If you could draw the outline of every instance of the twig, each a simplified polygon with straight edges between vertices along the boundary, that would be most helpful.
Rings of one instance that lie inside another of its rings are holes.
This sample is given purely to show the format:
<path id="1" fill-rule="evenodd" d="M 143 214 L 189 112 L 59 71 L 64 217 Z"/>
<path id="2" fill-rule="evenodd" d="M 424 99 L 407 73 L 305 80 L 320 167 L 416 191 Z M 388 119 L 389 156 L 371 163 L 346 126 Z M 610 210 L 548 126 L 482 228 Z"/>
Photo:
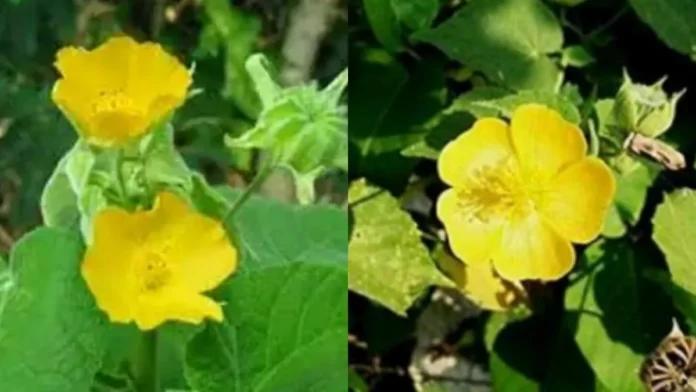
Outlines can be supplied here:
<path id="1" fill-rule="evenodd" d="M 410 377 L 405 369 L 397 367 L 376 367 L 372 365 L 360 364 L 349 364 L 354 369 L 363 371 L 371 375 L 376 375 L 389 374 L 401 377 Z M 441 381 L 459 383 L 463 383 L 471 385 L 490 385 L 490 382 L 485 380 L 476 380 L 469 377 L 463 378 L 451 376 L 430 374 L 426 373 L 420 373 L 425 381 Z"/>
<path id="2" fill-rule="evenodd" d="M 153 6 L 151 20 L 151 29 L 150 33 L 153 40 L 157 40 L 163 25 L 165 14 L 165 6 L 166 0 L 153 0 Z"/>
<path id="3" fill-rule="evenodd" d="M 295 85 L 309 80 L 311 75 L 320 44 L 328 32 L 332 22 L 336 17 L 338 0 L 301 0 L 290 16 L 290 22 L 282 48 L 282 52 L 285 62 L 280 74 L 281 81 L 289 85 Z"/>
<path id="4" fill-rule="evenodd" d="M 677 150 L 662 141 L 638 134 L 634 132 L 629 135 L 625 143 L 625 148 L 638 155 L 643 155 L 648 157 L 670 170 L 680 170 L 686 167 L 685 157 Z"/>

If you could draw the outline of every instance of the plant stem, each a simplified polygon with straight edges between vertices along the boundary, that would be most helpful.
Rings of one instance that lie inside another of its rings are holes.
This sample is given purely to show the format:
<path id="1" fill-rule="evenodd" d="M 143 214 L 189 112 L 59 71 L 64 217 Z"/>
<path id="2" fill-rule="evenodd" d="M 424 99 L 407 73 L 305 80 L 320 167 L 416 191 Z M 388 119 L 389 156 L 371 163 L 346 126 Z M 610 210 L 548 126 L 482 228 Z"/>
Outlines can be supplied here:
<path id="1" fill-rule="evenodd" d="M 135 379 L 136 387 L 138 392 L 160 392 L 157 352 L 158 350 L 158 340 L 157 331 L 153 330 L 145 333 L 142 337 L 138 354 L 135 373 L 136 381 Z"/>
<path id="2" fill-rule="evenodd" d="M 244 191 L 233 203 L 224 215 L 222 221 L 225 222 L 234 216 L 242 206 L 249 198 L 263 183 L 276 166 L 274 157 L 271 157 L 265 161 L 254 178 Z"/>
<path id="3" fill-rule="evenodd" d="M 124 152 L 122 149 L 118 149 L 116 153 L 117 154 L 115 164 L 115 174 L 118 190 L 119 195 L 123 204 L 127 205 L 129 202 L 126 192 L 125 181 L 123 175 Z"/>

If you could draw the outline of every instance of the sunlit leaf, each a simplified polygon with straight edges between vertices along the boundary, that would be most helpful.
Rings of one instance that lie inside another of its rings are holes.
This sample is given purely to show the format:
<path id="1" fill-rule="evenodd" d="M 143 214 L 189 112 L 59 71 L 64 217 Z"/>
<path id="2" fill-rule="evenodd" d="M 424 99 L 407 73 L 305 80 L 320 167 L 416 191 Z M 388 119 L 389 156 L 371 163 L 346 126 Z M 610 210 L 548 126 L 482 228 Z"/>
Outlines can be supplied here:
<path id="1" fill-rule="evenodd" d="M 466 65 L 483 72 L 491 79 L 501 84 L 518 90 L 533 89 L 552 91 L 559 83 L 562 73 L 559 67 L 548 55 L 560 51 L 563 43 L 563 36 L 560 24 L 553 13 L 539 0 L 477 0 L 469 3 L 448 20 L 433 29 L 416 33 L 413 39 L 434 44 L 450 57 Z"/>
<path id="2" fill-rule="evenodd" d="M 349 248 L 349 285 L 350 289 L 390 309 L 397 314 L 404 315 L 416 298 L 423 294 L 425 289 L 431 285 L 452 285 L 438 270 L 421 240 L 419 232 L 415 224 L 406 212 L 400 209 L 399 203 L 385 191 L 367 184 L 363 179 L 352 184 L 349 190 L 349 201 L 353 218 Z"/>
<path id="3" fill-rule="evenodd" d="M 696 244 L 693 240 L 696 233 L 696 190 L 682 189 L 667 195 L 663 203 L 658 207 L 653 219 L 653 238 L 664 254 L 674 282 L 678 285 L 692 294 L 696 295 L 696 248 Z"/>

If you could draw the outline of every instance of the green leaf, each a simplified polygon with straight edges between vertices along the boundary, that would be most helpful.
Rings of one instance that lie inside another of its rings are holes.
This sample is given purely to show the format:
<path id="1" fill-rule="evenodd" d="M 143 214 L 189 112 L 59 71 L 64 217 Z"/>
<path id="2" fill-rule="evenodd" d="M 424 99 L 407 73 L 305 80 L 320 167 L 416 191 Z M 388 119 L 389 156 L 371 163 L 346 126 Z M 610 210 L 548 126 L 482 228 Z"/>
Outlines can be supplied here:
<path id="1" fill-rule="evenodd" d="M 250 79 L 246 73 L 245 62 L 254 49 L 261 30 L 261 21 L 252 14 L 246 13 L 235 7 L 226 0 L 203 0 L 202 5 L 219 38 L 219 42 L 225 46 L 225 82 L 223 91 L 224 95 L 233 99 L 241 111 L 249 118 L 254 119 L 259 111 L 259 100 Z"/>
<path id="2" fill-rule="evenodd" d="M 376 184 L 395 192 L 400 192 L 406 183 L 416 162 L 401 155 L 401 150 L 422 140 L 429 131 L 427 125 L 443 108 L 445 95 L 444 76 L 444 65 L 432 60 L 415 64 L 410 70 L 405 69 L 395 58 L 382 49 L 356 48 L 351 51 L 349 68 L 352 76 L 348 98 L 349 102 L 349 152 L 350 170 L 353 177 L 364 177 Z"/>
<path id="3" fill-rule="evenodd" d="M 565 66 L 571 66 L 581 68 L 586 66 L 594 62 L 595 60 L 591 53 L 586 50 L 583 46 L 577 45 L 573 45 L 575 46 L 570 46 L 563 49 L 561 57 L 561 64 Z"/>
<path id="4" fill-rule="evenodd" d="M 608 392 L 596 378 L 569 332 L 556 316 L 548 313 L 530 315 L 527 311 L 517 314 L 493 313 L 487 324 L 484 338 L 486 346 L 490 352 L 490 365 L 495 392 L 510 392 L 583 391 Z"/>
<path id="5" fill-rule="evenodd" d="M 658 207 L 653 219 L 653 238 L 666 257 L 667 264 L 675 283 L 692 294 L 696 295 L 696 247 L 693 239 L 696 234 L 696 194 L 696 190 L 682 189 L 667 195 L 663 203 Z"/>
<path id="6" fill-rule="evenodd" d="M 568 99 L 565 96 L 546 91 L 523 91 L 516 94 L 502 97 L 494 100 L 477 102 L 476 104 L 481 107 L 484 106 L 498 111 L 499 115 L 507 118 L 511 118 L 513 113 L 519 106 L 530 103 L 535 103 L 544 105 L 552 109 L 557 111 L 568 121 L 575 124 L 580 124 L 581 117 L 577 107 Z"/>
<path id="7" fill-rule="evenodd" d="M 669 294 L 676 309 L 685 317 L 692 335 L 696 330 L 696 296 L 685 290 L 673 282 L 668 272 L 660 270 L 654 270 L 652 271 L 646 271 L 645 277 L 655 282 L 668 294 Z"/>
<path id="8" fill-rule="evenodd" d="M 69 157 L 67 154 L 58 164 L 45 186 L 41 196 L 40 206 L 43 219 L 45 224 L 50 227 L 60 227 L 69 229 L 78 227 L 80 220 L 77 197 L 72 188 L 68 177 L 65 170 L 66 163 Z"/>
<path id="9" fill-rule="evenodd" d="M 0 390 L 15 391 L 20 385 L 22 390 L 36 392 L 69 392 L 89 390 L 106 349 L 108 326 L 107 320 L 97 308 L 93 299 L 80 275 L 79 267 L 84 249 L 78 235 L 57 229 L 41 228 L 29 234 L 17 243 L 11 255 L 11 268 L 17 282 L 7 294 L 0 316 Z"/>
<path id="10" fill-rule="evenodd" d="M 682 53 L 693 56 L 696 52 L 696 26 L 692 20 L 692 16 L 696 14 L 696 3 L 692 0 L 663 0 L 659 1 L 647 0 L 630 0 L 629 2 L 640 18 L 654 30 L 661 40 L 673 49 Z"/>
<path id="11" fill-rule="evenodd" d="M 400 150 L 420 140 L 427 131 L 426 125 L 443 107 L 445 90 L 444 81 L 444 68 L 433 61 L 420 63 L 408 71 L 393 57 L 385 51 L 377 49 L 367 49 L 357 53 L 354 61 L 352 55 L 350 69 L 355 75 L 350 87 L 349 136 L 352 142 L 358 146 L 362 156 Z"/>
<path id="12" fill-rule="evenodd" d="M 578 5 L 586 1 L 587 0 L 549 0 L 552 1 L 552 2 L 567 6 L 573 6 Z"/>
<path id="13" fill-rule="evenodd" d="M 658 173 L 651 167 L 645 165 L 638 161 L 634 161 L 632 168 L 621 173 L 615 173 L 617 187 L 613 203 L 615 210 L 623 225 L 632 226 L 637 224 L 644 206 L 648 191 L 652 184 Z"/>
<path id="14" fill-rule="evenodd" d="M 428 286 L 433 285 L 451 286 L 451 284 L 437 268 L 431 259 L 428 250 L 422 242 L 417 226 L 406 212 L 401 209 L 398 202 L 385 191 L 367 184 L 363 179 L 351 185 L 348 195 L 353 221 L 349 246 L 349 285 L 350 289 L 388 308 L 397 314 L 406 316 L 406 311 Z"/>
<path id="15" fill-rule="evenodd" d="M 320 260 L 304 259 L 291 259 L 284 263 L 275 263 L 270 266 L 254 267 L 236 278 L 220 294 L 220 299 L 226 300 L 225 315 L 227 321 L 222 324 L 211 324 L 188 345 L 186 374 L 190 384 L 198 390 L 211 392 L 258 391 L 318 392 L 346 390 L 347 324 L 346 268 L 337 265 L 315 264 Z"/>
<path id="16" fill-rule="evenodd" d="M 540 0 L 477 0 L 469 3 L 452 17 L 437 27 L 414 34 L 413 39 L 433 44 L 453 59 L 482 72 L 493 81 L 517 90 L 537 90 L 554 91 L 563 76 L 559 66 L 547 55 L 560 52 L 563 42 L 562 28 L 554 15 Z"/>
<path id="17" fill-rule="evenodd" d="M 396 15 L 389 0 L 363 0 L 363 4 L 371 29 L 377 40 L 383 47 L 391 52 L 396 52 L 402 50 L 401 35 L 401 29 Z"/>
<path id="18" fill-rule="evenodd" d="M 226 320 L 223 324 L 211 323 L 187 345 L 186 377 L 195 389 L 208 392 L 253 391 L 317 392 L 346 390 L 347 324 L 347 254 L 347 215 L 338 208 L 327 206 L 298 207 L 253 196 L 227 226 L 234 226 L 233 237 L 242 250 L 241 270 L 215 294 L 218 299 L 226 302 L 224 309 Z M 227 191 L 232 200 L 239 193 Z M 212 200 L 208 191 L 207 200 Z"/>
<path id="19" fill-rule="evenodd" d="M 349 367 L 348 379 L 349 387 L 351 391 L 356 392 L 369 392 L 369 387 L 362 378 L 356 371 Z"/>
<path id="20" fill-rule="evenodd" d="M 440 152 L 448 142 L 454 139 L 473 125 L 475 118 L 469 113 L 458 109 L 454 105 L 434 117 L 425 127 L 429 130 L 422 141 L 414 144 L 401 151 L 402 156 L 417 157 L 435 160 L 438 158 Z"/>
<path id="21" fill-rule="evenodd" d="M 87 186 L 91 172 L 95 164 L 96 159 L 94 154 L 86 143 L 79 139 L 67 154 L 67 159 L 65 165 L 65 172 L 70 182 L 71 187 L 75 192 L 79 196 L 84 188 Z"/>
<path id="22" fill-rule="evenodd" d="M 429 27 L 437 15 L 440 7 L 440 0 L 391 0 L 391 5 L 398 19 L 413 31 L 417 31 Z"/>
<path id="23" fill-rule="evenodd" d="M 643 392 L 644 388 L 636 374 L 647 352 L 653 349 L 669 328 L 669 306 L 663 306 L 658 288 L 641 278 L 641 261 L 634 254 L 635 245 L 625 240 L 598 242 L 590 246 L 584 253 L 584 268 L 569 277 L 572 283 L 566 292 L 565 305 L 567 322 L 573 332 L 578 346 L 599 380 L 609 391 L 622 392 Z"/>
<path id="24" fill-rule="evenodd" d="M 144 178 L 148 189 L 154 190 L 164 188 L 179 187 L 186 191 L 190 189 L 191 185 L 190 170 L 176 148 L 174 142 L 173 127 L 167 123 L 157 129 L 151 134 L 149 139 L 144 147 L 145 151 L 143 152 Z"/>

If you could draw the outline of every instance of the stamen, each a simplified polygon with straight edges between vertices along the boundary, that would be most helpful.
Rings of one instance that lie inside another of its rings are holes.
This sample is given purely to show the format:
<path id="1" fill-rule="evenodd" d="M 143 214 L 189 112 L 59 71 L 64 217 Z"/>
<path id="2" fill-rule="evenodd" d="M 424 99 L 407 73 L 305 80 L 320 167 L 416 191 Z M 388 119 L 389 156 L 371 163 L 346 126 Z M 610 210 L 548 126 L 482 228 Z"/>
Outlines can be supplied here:
<path id="1" fill-rule="evenodd" d="M 95 115 L 100 113 L 122 111 L 124 112 L 135 113 L 139 111 L 131 98 L 126 94 L 122 88 L 112 90 L 105 90 L 100 92 L 98 98 L 92 103 L 92 110 Z"/>
<path id="2" fill-rule="evenodd" d="M 532 212 L 536 207 L 537 202 L 544 191 L 533 178 L 523 178 L 514 157 L 509 157 L 490 165 L 481 167 L 469 175 L 466 188 L 458 190 L 460 205 L 460 219 L 467 221 L 475 220 L 486 223 L 496 219 L 504 219 L 512 215 L 525 216 Z"/>

